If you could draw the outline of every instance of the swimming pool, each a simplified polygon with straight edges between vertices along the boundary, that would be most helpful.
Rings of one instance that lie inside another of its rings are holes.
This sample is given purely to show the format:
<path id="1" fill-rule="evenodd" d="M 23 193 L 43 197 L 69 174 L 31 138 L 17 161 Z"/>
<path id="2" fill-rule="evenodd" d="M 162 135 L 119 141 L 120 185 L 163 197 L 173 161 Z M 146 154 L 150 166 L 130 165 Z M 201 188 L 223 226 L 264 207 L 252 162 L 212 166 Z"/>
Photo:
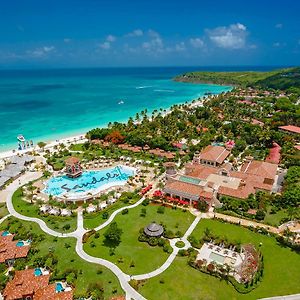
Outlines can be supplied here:
<path id="1" fill-rule="evenodd" d="M 10 235 L 9 231 L 5 231 L 3 232 L 2 232 L 1 236 L 5 236 L 3 237 Z"/>
<path id="2" fill-rule="evenodd" d="M 24 242 L 22 241 L 18 241 L 16 244 L 17 247 L 23 247 L 24 246 Z"/>
<path id="3" fill-rule="evenodd" d="M 49 195 L 55 196 L 59 196 L 69 194 L 73 194 L 77 195 L 84 194 L 90 192 L 98 192 L 107 188 L 117 185 L 121 185 L 125 184 L 130 176 L 134 175 L 135 169 L 130 167 L 122 166 L 115 166 L 117 167 L 96 171 L 87 171 L 83 172 L 81 176 L 76 178 L 70 178 L 66 176 L 60 176 L 54 177 L 50 179 L 46 182 L 46 186 L 43 192 Z"/>
<path id="4" fill-rule="evenodd" d="M 62 283 L 58 282 L 57 284 L 56 282 L 56 292 L 63 292 L 64 290 Z"/>
<path id="5" fill-rule="evenodd" d="M 37 276 L 41 276 L 42 274 L 42 270 L 40 268 L 36 268 L 34 271 L 34 275 Z"/>
<path id="6" fill-rule="evenodd" d="M 197 185 L 202 181 L 199 179 L 185 176 L 181 176 L 180 175 L 179 180 L 186 183 L 197 184 Z"/>
<path id="7" fill-rule="evenodd" d="M 225 257 L 223 255 L 212 252 L 211 252 L 209 256 L 210 259 L 218 263 L 222 264 L 224 263 Z"/>

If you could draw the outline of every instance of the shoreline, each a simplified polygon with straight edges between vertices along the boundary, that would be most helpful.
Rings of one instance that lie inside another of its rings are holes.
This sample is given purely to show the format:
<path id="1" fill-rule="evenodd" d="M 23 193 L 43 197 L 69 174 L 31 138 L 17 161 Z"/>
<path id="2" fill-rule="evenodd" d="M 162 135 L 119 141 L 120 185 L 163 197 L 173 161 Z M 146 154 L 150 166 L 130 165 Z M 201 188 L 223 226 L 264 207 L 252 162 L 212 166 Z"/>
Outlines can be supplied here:
<path id="1" fill-rule="evenodd" d="M 53 140 L 45 140 L 46 145 L 44 148 L 44 150 L 49 150 L 58 145 L 63 144 L 67 146 L 73 144 L 83 143 L 89 140 L 85 138 L 86 132 L 80 133 L 73 135 Z M 192 108 L 203 106 L 203 101 L 208 97 L 212 98 L 217 96 L 220 94 L 212 94 L 214 95 L 205 96 L 205 95 L 197 98 L 185 101 L 181 103 L 176 103 L 172 105 L 165 109 L 165 113 L 162 113 L 163 117 L 171 112 L 171 107 L 175 105 L 183 105 L 185 104 Z M 5 159 L 15 155 L 22 155 L 33 151 L 37 152 L 41 152 L 42 150 L 37 144 L 35 146 L 27 149 L 21 150 L 16 149 L 0 151 L 0 159 Z M 92 128 L 101 127 L 101 125 L 99 126 L 95 126 Z M 231 89 L 234 87 L 230 85 Z M 123 122 L 121 121 L 115 120 L 118 122 Z M 85 129 L 90 131 L 92 129 Z M 150 115 L 148 119 L 151 119 Z M 129 116 L 127 119 L 128 120 Z"/>

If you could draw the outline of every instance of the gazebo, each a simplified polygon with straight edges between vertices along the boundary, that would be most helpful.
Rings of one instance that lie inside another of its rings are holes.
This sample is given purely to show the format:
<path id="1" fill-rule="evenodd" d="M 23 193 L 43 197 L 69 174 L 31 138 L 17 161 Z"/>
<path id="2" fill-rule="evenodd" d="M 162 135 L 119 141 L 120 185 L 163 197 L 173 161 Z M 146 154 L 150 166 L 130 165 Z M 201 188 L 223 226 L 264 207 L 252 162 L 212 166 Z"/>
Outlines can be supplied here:
<path id="1" fill-rule="evenodd" d="M 79 159 L 75 157 L 71 157 L 65 160 L 66 167 L 66 175 L 69 177 L 74 178 L 79 177 L 82 173 L 82 168 L 81 168 Z"/>
<path id="2" fill-rule="evenodd" d="M 155 223 L 152 223 L 150 224 L 146 227 L 144 228 L 144 232 L 147 236 L 154 237 L 159 237 L 163 234 L 164 230 L 163 226 L 160 225 Z"/>

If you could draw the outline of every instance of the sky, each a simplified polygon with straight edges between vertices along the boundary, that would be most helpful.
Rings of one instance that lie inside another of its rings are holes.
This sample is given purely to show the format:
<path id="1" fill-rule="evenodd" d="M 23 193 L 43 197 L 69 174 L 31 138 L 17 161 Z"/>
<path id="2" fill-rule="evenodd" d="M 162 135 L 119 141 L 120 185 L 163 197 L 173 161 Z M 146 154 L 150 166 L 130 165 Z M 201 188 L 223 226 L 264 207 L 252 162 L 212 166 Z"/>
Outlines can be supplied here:
<path id="1" fill-rule="evenodd" d="M 289 66 L 300 65 L 300 0 L 262 0 L 242 1 L 231 0 L 225 1 L 175 0 L 27 0 L 0 0 L 0 68 L 53 68 L 76 67 L 118 67 L 141 66 Z"/>

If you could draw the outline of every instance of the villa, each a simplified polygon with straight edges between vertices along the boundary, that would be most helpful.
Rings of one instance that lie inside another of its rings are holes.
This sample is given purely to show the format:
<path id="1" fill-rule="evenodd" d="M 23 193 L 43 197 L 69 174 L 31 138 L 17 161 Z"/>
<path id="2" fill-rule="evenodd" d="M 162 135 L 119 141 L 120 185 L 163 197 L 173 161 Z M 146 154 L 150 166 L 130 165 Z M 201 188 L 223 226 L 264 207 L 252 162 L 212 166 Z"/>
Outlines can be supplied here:
<path id="1" fill-rule="evenodd" d="M 30 248 L 30 242 L 28 241 L 15 241 L 13 240 L 14 236 L 15 235 L 11 234 L 7 231 L 1 231 L 0 234 L 0 263 L 5 263 L 9 266 L 12 266 L 16 258 L 26 258 Z"/>
<path id="2" fill-rule="evenodd" d="M 46 299 L 53 300 L 73 300 L 73 292 L 71 288 L 63 285 L 65 284 L 60 282 L 59 283 L 49 284 L 50 276 L 49 272 L 44 272 L 39 268 L 37 269 L 31 269 L 16 271 L 13 280 L 9 281 L 6 286 L 3 293 L 4 300 L 9 300 L 24 299 L 29 300 L 33 299 L 38 300 L 42 300 Z"/>
<path id="3" fill-rule="evenodd" d="M 177 197 L 181 200 L 188 200 L 191 206 L 193 201 L 197 201 L 202 200 L 208 203 L 209 206 L 220 206 L 219 199 L 223 196 L 229 196 L 241 199 L 246 199 L 250 194 L 254 194 L 258 191 L 264 191 L 271 192 L 275 181 L 278 164 L 261 161 L 257 161 L 250 157 L 246 158 L 239 171 L 233 170 L 232 165 L 224 160 L 230 154 L 224 147 L 218 146 L 209 146 L 200 153 L 195 153 L 193 161 L 185 165 L 184 172 L 178 173 L 174 164 L 165 165 L 166 171 L 166 184 L 162 192 L 167 196 Z"/>
<path id="4" fill-rule="evenodd" d="M 246 244 L 241 246 L 241 249 L 238 253 L 235 249 L 235 246 L 227 248 L 222 245 L 216 245 L 213 243 L 204 243 L 202 247 L 198 250 L 198 254 L 196 258 L 196 264 L 198 267 L 202 267 L 206 266 L 207 269 L 213 271 L 217 272 L 221 272 L 222 268 L 228 268 L 228 274 L 234 277 L 237 282 L 244 283 L 248 282 L 252 280 L 259 267 L 259 254 L 255 248 L 252 244 Z"/>

